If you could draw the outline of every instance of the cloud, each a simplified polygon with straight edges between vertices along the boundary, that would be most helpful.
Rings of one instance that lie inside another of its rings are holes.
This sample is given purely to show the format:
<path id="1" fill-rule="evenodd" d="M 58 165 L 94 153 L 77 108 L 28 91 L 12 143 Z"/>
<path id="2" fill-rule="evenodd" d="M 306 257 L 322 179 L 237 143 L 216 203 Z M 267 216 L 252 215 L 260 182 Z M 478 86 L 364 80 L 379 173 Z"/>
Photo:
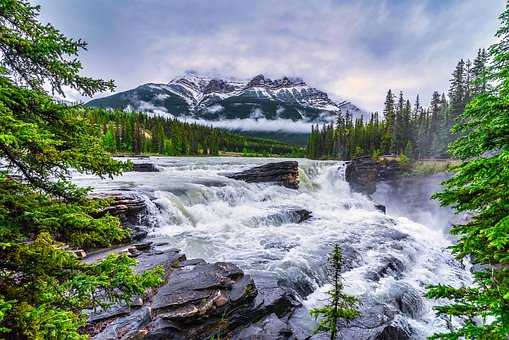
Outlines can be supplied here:
<path id="1" fill-rule="evenodd" d="M 89 50 L 83 58 L 87 73 L 93 76 L 115 79 L 119 90 L 125 90 L 147 82 L 166 82 L 187 70 L 192 69 L 205 74 L 242 78 L 248 78 L 261 73 L 273 78 L 285 75 L 302 77 L 309 84 L 329 92 L 332 96 L 351 100 L 359 106 L 371 110 L 380 110 L 388 87 L 396 91 L 403 90 L 412 97 L 419 93 L 426 101 L 433 90 L 446 90 L 450 74 L 459 58 L 472 57 L 478 47 L 488 47 L 498 24 L 496 17 L 506 3 L 502 0 L 450 0 L 395 1 L 391 0 L 325 0 L 321 1 L 293 0 L 282 1 L 260 0 L 249 2 L 230 0 L 203 1 L 195 0 L 134 0 L 123 2 L 92 0 L 39 0 L 42 6 L 43 19 L 51 22 L 72 36 L 82 38 L 89 42 Z"/>
<path id="2" fill-rule="evenodd" d="M 215 104 L 206 108 L 206 110 L 210 113 L 216 113 L 220 112 L 224 110 L 224 107 L 219 104 Z"/>
<path id="3" fill-rule="evenodd" d="M 185 119 L 178 117 L 176 119 L 190 123 L 196 123 L 201 125 L 210 126 L 231 130 L 250 131 L 269 131 L 273 132 L 278 131 L 298 133 L 310 133 L 312 124 L 304 121 L 294 121 L 287 119 L 269 120 L 265 118 L 260 118 L 256 119 L 252 118 L 244 119 L 231 119 L 216 121 L 212 121 L 197 119 Z"/>

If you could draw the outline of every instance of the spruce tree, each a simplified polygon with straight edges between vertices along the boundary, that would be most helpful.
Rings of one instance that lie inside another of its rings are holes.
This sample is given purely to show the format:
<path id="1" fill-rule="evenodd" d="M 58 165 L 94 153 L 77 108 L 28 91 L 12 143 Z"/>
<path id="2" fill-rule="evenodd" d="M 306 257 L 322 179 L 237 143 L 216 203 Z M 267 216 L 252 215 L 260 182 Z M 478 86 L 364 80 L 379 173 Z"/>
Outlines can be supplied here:
<path id="1" fill-rule="evenodd" d="M 321 331 L 330 332 L 330 340 L 335 340 L 337 336 L 337 324 L 339 320 L 343 319 L 348 321 L 360 315 L 356 307 L 358 301 L 355 297 L 348 295 L 343 292 L 343 284 L 341 275 L 342 259 L 342 250 L 336 243 L 329 257 L 328 270 L 328 277 L 332 287 L 328 292 L 329 298 L 328 304 L 323 307 L 312 309 L 310 313 L 317 319 L 320 319 L 316 331 Z"/>
<path id="2" fill-rule="evenodd" d="M 471 217 L 467 222 L 453 226 L 451 232 L 459 239 L 451 248 L 458 259 L 468 258 L 479 266 L 474 273 L 475 286 L 458 288 L 445 285 L 437 285 L 428 290 L 427 296 L 431 298 L 449 299 L 450 303 L 435 307 L 437 313 L 463 319 L 463 325 L 446 333 L 433 335 L 433 338 L 454 339 L 507 339 L 509 335 L 509 237 L 509 138 L 509 3 L 500 18 L 502 23 L 497 33 L 499 41 L 489 49 L 492 60 L 488 76 L 494 86 L 493 90 L 487 93 L 481 93 L 470 102 L 459 124 L 453 129 L 462 136 L 450 146 L 451 153 L 463 162 L 454 170 L 455 176 L 445 182 L 445 189 L 434 196 L 444 205 L 449 205 L 459 212 L 468 212 Z M 450 103 L 456 105 L 456 98 L 452 97 Z"/>
<path id="3" fill-rule="evenodd" d="M 394 101 L 394 97 L 391 90 L 389 89 L 385 100 L 383 114 L 385 118 L 385 127 L 384 134 L 382 142 L 382 152 L 386 153 L 390 153 L 393 141 L 394 130 L 396 117 Z"/>
<path id="4" fill-rule="evenodd" d="M 87 45 L 82 41 L 67 38 L 51 25 L 44 25 L 38 22 L 39 7 L 22 0 L 0 1 L 0 160 L 9 169 L 0 173 L 0 337 L 23 339 L 85 339 L 82 328 L 86 319 L 81 310 L 111 303 L 128 302 L 135 295 L 142 295 L 146 288 L 161 284 L 161 268 L 138 275 L 130 267 L 137 262 L 126 256 L 112 256 L 95 264 L 87 264 L 78 260 L 64 245 L 87 248 L 111 245 L 128 240 L 129 231 L 121 226 L 119 219 L 109 215 L 97 217 L 98 211 L 108 205 L 108 201 L 90 200 L 87 196 L 88 189 L 79 188 L 69 180 L 71 169 L 104 177 L 118 174 L 129 165 L 112 160 L 102 145 L 101 131 L 87 118 L 87 109 L 79 106 L 63 105 L 55 101 L 45 90 L 46 85 L 51 92 L 63 95 L 65 87 L 72 88 L 87 96 L 113 87 L 113 82 L 80 76 L 81 65 L 76 56 Z M 112 136 L 108 135 L 108 142 L 112 142 Z"/>

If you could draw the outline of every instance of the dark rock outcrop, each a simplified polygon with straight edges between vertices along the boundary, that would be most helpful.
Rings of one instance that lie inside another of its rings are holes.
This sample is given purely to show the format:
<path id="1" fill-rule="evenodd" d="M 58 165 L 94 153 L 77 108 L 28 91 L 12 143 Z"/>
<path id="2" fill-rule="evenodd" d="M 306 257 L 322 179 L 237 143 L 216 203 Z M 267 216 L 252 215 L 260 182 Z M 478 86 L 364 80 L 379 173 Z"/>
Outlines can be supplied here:
<path id="1" fill-rule="evenodd" d="M 381 204 L 375 204 L 375 208 L 380 211 L 384 213 L 385 215 L 386 213 L 386 206 Z"/>
<path id="2" fill-rule="evenodd" d="M 312 213 L 309 211 L 305 209 L 297 209 L 292 211 L 292 213 L 296 215 L 298 218 L 297 223 L 300 223 L 305 221 L 311 218 L 312 217 Z"/>
<path id="3" fill-rule="evenodd" d="M 364 193 L 370 195 L 376 191 L 376 182 L 378 175 L 378 162 L 368 157 L 353 159 L 347 166 L 345 172 L 345 178 L 347 182 L 349 182 L 350 186 L 353 191 Z"/>
<path id="4" fill-rule="evenodd" d="M 131 171 L 136 172 L 159 172 L 159 169 L 152 163 L 133 163 L 133 167 Z"/>
<path id="5" fill-rule="evenodd" d="M 144 300 L 140 298 L 129 306 L 113 306 L 109 310 L 92 313 L 89 317 L 89 324 L 87 328 L 94 339 L 206 339 L 213 336 L 228 336 L 242 340 L 246 334 L 264 334 L 268 336 L 277 335 L 286 340 L 292 331 L 283 320 L 301 305 L 292 289 L 275 275 L 270 273 L 257 273 L 252 278 L 233 264 L 224 262 L 208 263 L 200 259 L 194 260 L 187 260 L 184 254 L 175 249 L 162 250 L 151 244 L 139 247 L 141 254 L 136 258 L 139 262 L 135 269 L 138 273 L 160 264 L 165 270 L 165 284 L 155 290 Z"/>
<path id="6" fill-rule="evenodd" d="M 376 161 L 369 157 L 361 157 L 352 160 L 347 165 L 345 172 L 345 180 L 350 183 L 351 190 L 369 195 L 373 194 L 376 190 L 377 181 L 387 180 L 399 176 L 404 170 L 397 160 L 390 160 Z"/>
<path id="7" fill-rule="evenodd" d="M 95 213 L 95 217 L 102 217 L 108 213 L 119 217 L 123 225 L 131 229 L 131 239 L 136 241 L 144 238 L 148 234 L 148 230 L 151 224 L 148 220 L 150 217 L 148 210 L 147 202 L 140 194 L 123 192 L 121 193 L 93 193 L 91 196 L 95 198 L 108 199 L 112 200 L 111 205 Z"/>
<path id="8" fill-rule="evenodd" d="M 226 177 L 234 179 L 241 180 L 248 182 L 271 182 L 293 189 L 299 189 L 298 168 L 298 161 L 283 161 L 285 162 L 270 163 L 256 167 L 237 173 L 231 174 L 227 174 Z"/>

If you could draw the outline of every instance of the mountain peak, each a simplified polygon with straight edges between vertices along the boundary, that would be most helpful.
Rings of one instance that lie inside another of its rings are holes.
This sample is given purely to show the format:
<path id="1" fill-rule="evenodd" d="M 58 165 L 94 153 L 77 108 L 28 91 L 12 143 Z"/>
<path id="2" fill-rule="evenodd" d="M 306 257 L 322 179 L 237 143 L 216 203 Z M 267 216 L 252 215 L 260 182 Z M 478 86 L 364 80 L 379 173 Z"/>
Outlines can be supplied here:
<path id="1" fill-rule="evenodd" d="M 91 101 L 88 105 L 121 109 L 129 108 L 159 114 L 163 113 L 174 117 L 183 116 L 209 120 L 234 119 L 251 119 L 256 112 L 256 117 L 262 117 L 270 120 L 287 119 L 295 121 L 300 120 L 319 123 L 333 121 L 339 112 L 348 110 L 360 116 L 363 112 L 350 102 L 340 102 L 330 99 L 326 92 L 307 85 L 301 78 L 286 76 L 273 80 L 262 74 L 257 75 L 250 80 L 242 81 L 219 77 L 203 76 L 193 71 L 187 71 L 181 76 L 175 78 L 166 84 L 150 84 L 104 98 Z"/>

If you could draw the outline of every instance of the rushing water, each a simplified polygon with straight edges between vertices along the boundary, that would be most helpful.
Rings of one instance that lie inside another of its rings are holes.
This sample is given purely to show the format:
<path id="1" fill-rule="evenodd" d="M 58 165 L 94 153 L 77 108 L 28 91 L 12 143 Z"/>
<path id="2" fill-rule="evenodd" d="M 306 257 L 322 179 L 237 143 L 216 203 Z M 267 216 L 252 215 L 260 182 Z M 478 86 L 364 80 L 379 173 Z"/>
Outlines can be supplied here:
<path id="1" fill-rule="evenodd" d="M 250 158 L 166 158 L 150 158 L 162 172 L 154 173 L 129 173 L 111 180 L 102 181 L 88 176 L 78 176 L 75 180 L 80 184 L 94 187 L 98 191 L 134 190 L 148 196 L 158 208 L 154 211 L 157 227 L 152 230 L 151 237 L 167 239 L 171 247 L 179 248 L 190 258 L 203 258 L 209 261 L 232 261 L 246 271 L 269 271 L 277 273 L 294 284 L 308 308 L 324 303 L 326 288 L 324 265 L 332 244 L 339 243 L 345 254 L 344 282 L 348 293 L 373 300 L 401 310 L 394 297 L 403 286 L 421 296 L 428 284 L 444 282 L 457 286 L 470 282 L 469 271 L 453 260 L 446 249 L 451 244 L 442 228 L 432 225 L 420 224 L 400 214 L 393 216 L 383 214 L 374 207 L 374 202 L 362 194 L 352 193 L 344 179 L 344 163 L 331 161 L 314 161 L 299 159 L 301 188 L 297 191 L 270 184 L 253 184 L 226 178 L 221 174 L 243 170 L 275 160 Z M 446 321 L 435 316 L 430 301 L 421 301 L 422 305 L 416 306 L 415 310 L 400 315 L 413 330 L 416 338 L 421 338 L 437 330 L 446 330 Z M 291 209 L 302 208 L 312 212 L 312 219 L 298 224 Z"/>

